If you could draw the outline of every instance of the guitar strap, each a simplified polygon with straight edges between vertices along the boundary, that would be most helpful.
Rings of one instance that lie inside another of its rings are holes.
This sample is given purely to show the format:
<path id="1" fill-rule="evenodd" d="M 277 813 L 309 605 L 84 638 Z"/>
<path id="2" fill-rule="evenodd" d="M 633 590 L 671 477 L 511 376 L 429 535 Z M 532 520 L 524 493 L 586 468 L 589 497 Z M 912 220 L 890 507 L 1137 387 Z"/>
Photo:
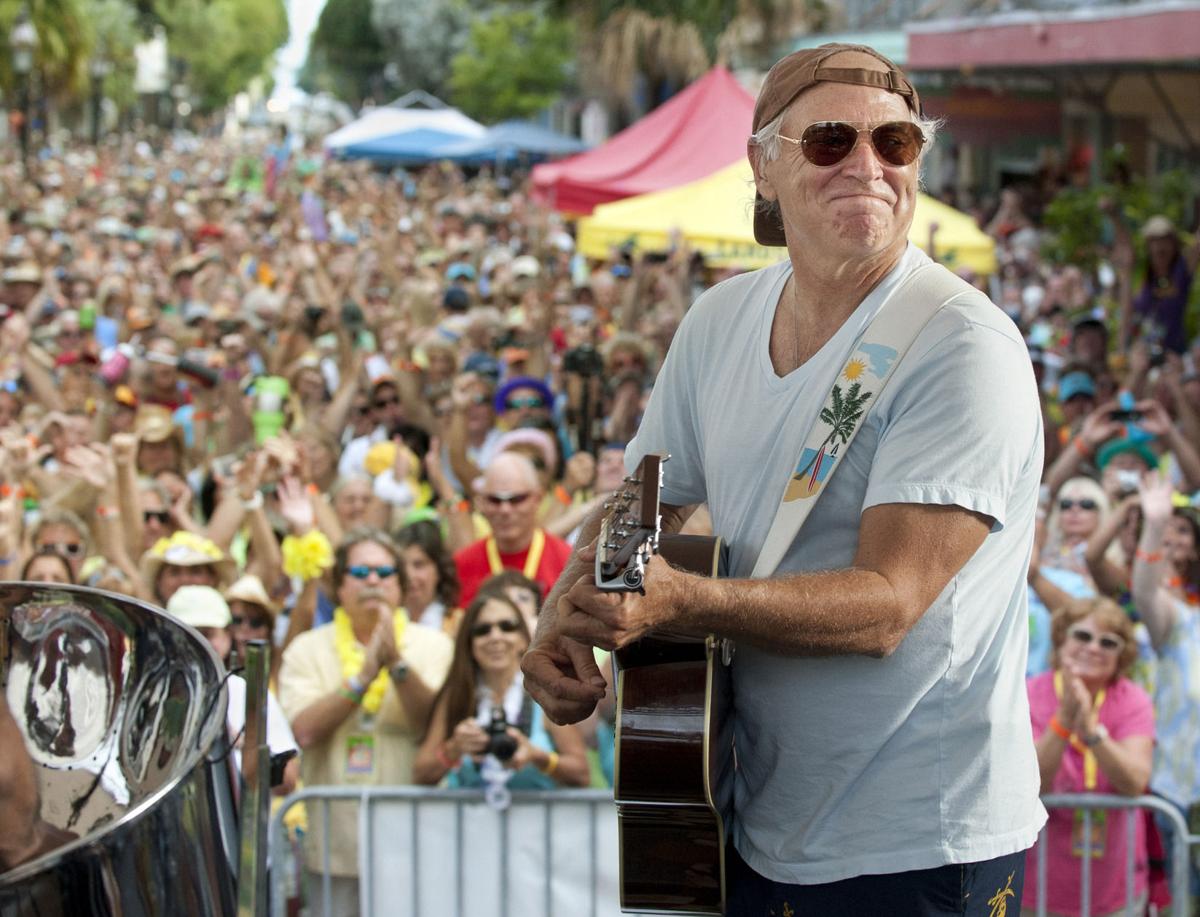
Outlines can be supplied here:
<path id="1" fill-rule="evenodd" d="M 895 287 L 853 346 L 849 357 L 834 379 L 823 407 L 808 434 L 795 469 L 788 482 L 751 576 L 764 579 L 774 573 L 836 469 L 840 455 L 845 454 L 873 405 L 920 332 L 940 309 L 954 297 L 975 288 L 934 262 L 921 265 Z"/>

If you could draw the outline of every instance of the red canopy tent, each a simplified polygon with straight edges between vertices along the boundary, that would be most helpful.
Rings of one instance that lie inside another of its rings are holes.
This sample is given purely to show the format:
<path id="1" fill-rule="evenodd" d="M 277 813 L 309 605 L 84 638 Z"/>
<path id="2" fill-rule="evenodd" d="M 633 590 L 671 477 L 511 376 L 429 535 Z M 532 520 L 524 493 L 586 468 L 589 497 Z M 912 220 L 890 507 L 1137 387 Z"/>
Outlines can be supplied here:
<path id="1" fill-rule="evenodd" d="M 707 176 L 745 156 L 746 141 L 751 129 L 754 100 L 723 66 L 715 69 L 597 148 L 556 163 L 537 165 L 532 174 L 536 196 L 561 212 L 587 216 L 599 204 L 677 186 Z"/>

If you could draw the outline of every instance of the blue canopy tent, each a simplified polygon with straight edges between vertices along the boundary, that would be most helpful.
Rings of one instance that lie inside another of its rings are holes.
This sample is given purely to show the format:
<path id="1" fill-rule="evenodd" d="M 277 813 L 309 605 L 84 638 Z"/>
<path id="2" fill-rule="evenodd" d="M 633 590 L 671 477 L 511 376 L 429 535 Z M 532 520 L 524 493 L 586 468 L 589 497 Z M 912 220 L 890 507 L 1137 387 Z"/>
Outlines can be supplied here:
<path id="1" fill-rule="evenodd" d="M 342 148 L 338 154 L 343 159 L 367 159 L 380 165 L 421 163 L 446 158 L 441 151 L 445 147 L 462 144 L 463 135 L 440 130 L 425 128 L 418 128 L 413 130 L 361 142 Z"/>
<path id="2" fill-rule="evenodd" d="M 345 159 L 366 159 L 381 164 L 416 164 L 444 158 L 440 151 L 442 147 L 476 140 L 485 134 L 485 128 L 455 109 L 403 108 L 388 106 L 370 111 L 358 120 L 327 137 L 324 145 L 333 156 Z"/>
<path id="3" fill-rule="evenodd" d="M 532 162 L 569 155 L 584 151 L 588 146 L 576 138 L 564 135 L 532 122 L 512 120 L 500 123 L 491 128 L 481 137 L 446 146 L 439 151 L 441 157 L 467 164 L 496 163 L 506 163 L 521 159 Z"/>

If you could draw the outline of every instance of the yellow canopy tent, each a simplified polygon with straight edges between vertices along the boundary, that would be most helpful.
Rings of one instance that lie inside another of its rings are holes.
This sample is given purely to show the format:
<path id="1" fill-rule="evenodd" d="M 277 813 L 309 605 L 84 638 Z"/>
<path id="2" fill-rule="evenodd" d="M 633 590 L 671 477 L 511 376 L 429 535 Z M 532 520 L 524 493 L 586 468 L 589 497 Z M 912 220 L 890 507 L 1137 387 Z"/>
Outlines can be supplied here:
<path id="1" fill-rule="evenodd" d="M 749 163 L 742 161 L 689 184 L 598 206 L 591 216 L 580 219 L 577 237 L 579 250 L 588 257 L 607 258 L 612 248 L 631 242 L 641 251 L 662 251 L 668 247 L 670 230 L 677 228 L 693 249 L 702 252 L 711 266 L 759 268 L 786 258 L 785 249 L 762 247 L 755 242 L 751 225 L 754 193 Z M 995 271 L 994 242 L 976 226 L 971 217 L 920 193 L 909 239 L 924 250 L 928 247 L 930 223 L 938 224 L 934 238 L 938 259 L 952 269 L 965 266 L 985 275 Z"/>

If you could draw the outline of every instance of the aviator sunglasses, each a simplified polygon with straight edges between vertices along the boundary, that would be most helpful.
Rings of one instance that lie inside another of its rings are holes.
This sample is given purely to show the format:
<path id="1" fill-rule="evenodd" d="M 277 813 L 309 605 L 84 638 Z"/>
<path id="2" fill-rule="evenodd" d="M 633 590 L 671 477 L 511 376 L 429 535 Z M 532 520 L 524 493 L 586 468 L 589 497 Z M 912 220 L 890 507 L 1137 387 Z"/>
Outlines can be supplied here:
<path id="1" fill-rule="evenodd" d="M 510 619 L 487 623 L 478 623 L 472 627 L 470 633 L 473 638 L 481 638 L 489 635 L 495 627 L 505 634 L 509 634 L 517 632 L 520 626 L 517 621 Z"/>
<path id="2" fill-rule="evenodd" d="M 1085 511 L 1094 511 L 1098 509 L 1098 505 L 1096 501 L 1089 498 L 1076 499 L 1064 498 L 1059 501 L 1059 508 L 1063 511 L 1067 511 L 1073 508 L 1077 507 Z"/>
<path id="3" fill-rule="evenodd" d="M 837 121 L 815 122 L 805 128 L 799 140 L 779 134 L 779 139 L 799 146 L 805 158 L 814 165 L 821 167 L 833 166 L 845 159 L 857 146 L 859 135 L 865 133 L 869 135 L 875 151 L 884 162 L 896 166 L 907 166 L 917 159 L 926 139 L 919 126 L 911 121 L 895 121 L 882 123 L 872 127 L 857 127 L 852 123 Z"/>
<path id="4" fill-rule="evenodd" d="M 391 565 L 381 565 L 377 566 L 361 565 L 353 565 L 346 568 L 346 572 L 355 579 L 364 580 L 368 578 L 372 572 L 376 573 L 380 579 L 386 579 L 396 574 L 398 567 Z"/>
<path id="5" fill-rule="evenodd" d="M 1100 648 L 1111 653 L 1119 653 L 1124 647 L 1126 642 L 1120 637 L 1113 634 L 1105 634 L 1097 635 L 1084 627 L 1075 627 L 1069 630 L 1069 635 L 1073 640 L 1082 645 L 1090 645 L 1094 640 L 1098 642 Z"/>

